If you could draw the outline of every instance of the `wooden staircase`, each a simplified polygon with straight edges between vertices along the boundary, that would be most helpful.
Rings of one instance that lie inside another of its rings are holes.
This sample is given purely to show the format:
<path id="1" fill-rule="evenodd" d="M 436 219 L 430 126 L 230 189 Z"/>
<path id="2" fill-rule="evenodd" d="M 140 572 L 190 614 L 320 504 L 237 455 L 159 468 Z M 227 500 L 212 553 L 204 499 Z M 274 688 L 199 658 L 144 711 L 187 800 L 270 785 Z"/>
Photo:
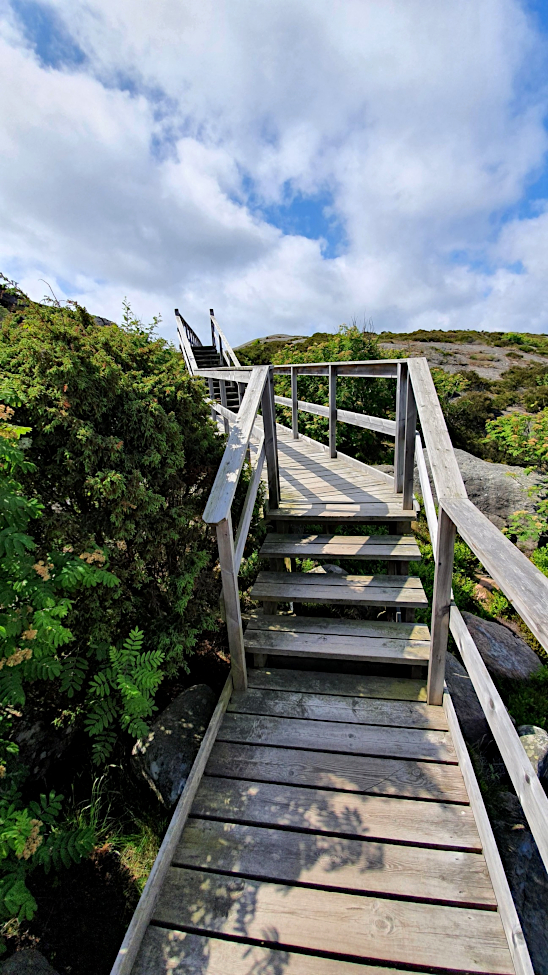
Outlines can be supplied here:
<path id="1" fill-rule="evenodd" d="M 413 619 L 415 610 L 428 604 L 420 578 L 407 575 L 409 561 L 420 561 L 420 551 L 413 535 L 386 535 L 294 534 L 277 532 L 268 535 L 258 555 L 269 560 L 273 571 L 260 571 L 250 596 L 263 603 L 263 613 L 255 613 L 244 634 L 244 644 L 247 651 L 253 653 L 255 665 L 266 665 L 268 656 L 311 657 L 414 666 L 428 666 L 431 634 L 426 626 L 414 626 Z M 386 610 L 386 619 L 363 620 L 326 618 L 294 613 L 276 616 L 278 604 L 291 604 L 291 608 L 304 605 L 349 606 L 360 609 Z M 310 559 L 317 561 L 347 560 L 382 563 L 386 570 L 371 575 L 283 571 L 294 567 L 295 559 Z M 389 526 L 402 522 L 401 507 L 396 514 L 382 516 Z M 360 511 L 351 521 L 361 521 L 363 517 Z"/>

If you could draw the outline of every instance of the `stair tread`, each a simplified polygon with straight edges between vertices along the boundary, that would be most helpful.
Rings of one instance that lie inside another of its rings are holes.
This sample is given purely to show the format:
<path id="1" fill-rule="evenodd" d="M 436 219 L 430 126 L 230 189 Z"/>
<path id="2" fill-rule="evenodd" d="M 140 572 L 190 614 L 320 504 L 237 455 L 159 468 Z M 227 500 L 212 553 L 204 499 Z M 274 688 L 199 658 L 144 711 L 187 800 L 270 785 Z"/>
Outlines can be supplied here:
<path id="1" fill-rule="evenodd" d="M 383 575 L 365 576 L 308 573 L 260 572 L 250 594 L 251 598 L 266 601 L 323 602 L 341 604 L 353 604 L 357 602 L 373 605 L 407 607 L 411 608 L 428 604 L 420 579 L 416 577 Z"/>
<path id="2" fill-rule="evenodd" d="M 430 649 L 430 636 L 427 626 L 386 621 L 368 621 L 340 620 L 327 618 L 262 615 L 258 613 L 252 616 L 244 634 L 245 649 L 249 652 L 273 655 L 303 657 L 310 656 L 329 659 L 364 660 L 383 663 L 405 663 L 423 665 L 428 664 Z"/>
<path id="3" fill-rule="evenodd" d="M 316 559 L 333 557 L 351 559 L 374 559 L 410 561 L 420 561 L 421 553 L 413 535 L 385 535 L 351 536 L 320 534 L 281 534 L 273 532 L 267 535 L 259 553 L 260 557 L 308 557 Z"/>
<path id="4" fill-rule="evenodd" d="M 379 501 L 362 503 L 356 502 L 304 502 L 290 501 L 286 502 L 282 501 L 281 505 L 277 508 L 269 508 L 267 515 L 267 520 L 293 521 L 297 520 L 317 522 L 325 521 L 338 522 L 350 521 L 369 522 L 385 522 L 389 521 L 404 522 L 416 519 L 416 509 L 402 509 L 401 502 L 397 500 L 393 502 Z"/>

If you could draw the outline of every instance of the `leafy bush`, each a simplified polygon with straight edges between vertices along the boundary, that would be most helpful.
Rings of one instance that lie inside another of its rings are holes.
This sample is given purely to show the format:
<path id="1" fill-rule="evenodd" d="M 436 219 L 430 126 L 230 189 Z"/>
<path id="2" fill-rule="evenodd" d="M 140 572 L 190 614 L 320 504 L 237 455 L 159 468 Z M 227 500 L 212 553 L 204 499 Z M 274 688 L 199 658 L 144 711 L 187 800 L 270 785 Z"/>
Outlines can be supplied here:
<path id="1" fill-rule="evenodd" d="M 58 308 L 34 304 L 19 293 L 19 304 L 0 322 L 0 367 L 9 386 L 24 395 L 25 403 L 16 411 L 19 422 L 34 429 L 26 454 L 34 466 L 23 473 L 25 490 L 34 503 L 43 505 L 36 537 L 43 564 L 45 552 L 64 549 L 80 567 L 99 564 L 97 551 L 105 556 L 118 585 L 106 591 L 89 590 L 71 610 L 69 624 L 83 659 L 107 662 L 111 646 L 120 646 L 135 626 L 143 630 L 145 650 L 161 651 L 167 673 L 179 668 L 203 629 L 215 625 L 218 592 L 211 570 L 215 549 L 213 536 L 200 519 L 222 451 L 222 441 L 209 417 L 201 384 L 188 378 L 181 355 L 126 313 L 124 327 L 100 323 L 80 307 Z M 75 669 L 70 686 L 78 694 L 79 678 Z"/>
<path id="2" fill-rule="evenodd" d="M 353 326 L 342 325 L 336 334 L 330 335 L 327 339 L 304 350 L 299 346 L 286 346 L 273 357 L 276 364 L 341 361 L 375 360 L 388 357 L 380 347 L 378 337 L 371 331 Z M 337 408 L 393 419 L 395 415 L 395 381 L 388 379 L 365 379 L 346 377 L 337 380 Z M 387 444 L 379 434 L 340 422 L 337 426 L 337 448 L 367 463 L 391 462 L 393 458 L 393 441 Z M 298 376 L 298 399 L 326 406 L 329 400 L 328 377 Z M 299 432 L 326 444 L 328 435 L 328 422 L 326 418 L 299 412 Z M 276 377 L 276 393 L 283 396 L 290 396 L 290 377 Z M 291 410 L 278 407 L 280 417 L 286 425 L 291 425 Z"/>

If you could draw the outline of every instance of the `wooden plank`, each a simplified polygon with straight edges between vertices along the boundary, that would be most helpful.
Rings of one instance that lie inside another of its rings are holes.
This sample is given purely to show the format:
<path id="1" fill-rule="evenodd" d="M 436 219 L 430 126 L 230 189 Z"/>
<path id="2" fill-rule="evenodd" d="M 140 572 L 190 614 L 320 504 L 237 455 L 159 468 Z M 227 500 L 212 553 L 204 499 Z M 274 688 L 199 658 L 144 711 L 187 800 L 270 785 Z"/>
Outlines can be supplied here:
<path id="1" fill-rule="evenodd" d="M 175 867 L 170 870 L 155 912 L 156 922 L 279 945 L 392 963 L 434 967 L 443 959 L 451 959 L 451 970 L 511 975 L 514 971 L 499 917 L 496 912 L 418 903 L 313 889 L 286 886 Z"/>
<path id="2" fill-rule="evenodd" d="M 345 637 L 326 634 L 306 634 L 284 630 L 277 631 L 253 629 L 247 628 L 244 637 L 244 643 L 247 651 L 293 657 L 315 657 L 325 659 L 366 660 L 373 662 L 400 664 L 406 663 L 427 666 L 429 659 L 430 647 L 429 643 L 409 642 L 403 640 L 355 637 Z"/>
<path id="3" fill-rule="evenodd" d="M 360 536 L 347 536 L 320 534 L 284 534 L 270 533 L 266 537 L 259 554 L 263 557 L 278 555 L 294 557 L 359 559 L 370 560 L 387 560 L 420 561 L 421 557 L 420 551 L 413 536 L 380 535 Z"/>
<path id="4" fill-rule="evenodd" d="M 445 732 L 410 728 L 379 727 L 338 722 L 310 721 L 297 719 L 230 713 L 226 713 L 218 733 L 218 740 L 278 746 L 289 745 L 294 748 L 351 754 L 373 755 L 406 758 L 452 764 L 456 764 L 456 755 L 449 735 Z"/>
<path id="5" fill-rule="evenodd" d="M 314 602 L 333 604 L 352 604 L 358 602 L 365 602 L 370 605 L 417 607 L 427 605 L 427 599 L 419 579 L 415 577 L 399 576 L 353 576 L 329 574 L 283 573 L 260 572 L 250 594 L 251 598 L 262 601 L 281 601 Z"/>
<path id="6" fill-rule="evenodd" d="M 254 629 L 309 633 L 349 636 L 358 636 L 366 638 L 399 639 L 409 642 L 417 641 L 429 643 L 430 637 L 428 627 L 421 624 L 376 620 L 353 620 L 330 618 L 289 616 L 285 617 L 251 614 L 249 620 L 248 629 Z M 324 674 L 322 679 L 331 681 L 335 675 Z"/>
<path id="7" fill-rule="evenodd" d="M 291 884 L 313 885 L 324 888 L 430 900 L 481 908 L 496 908 L 496 902 L 484 858 L 473 853 L 439 850 L 349 839 L 196 819 L 190 819 L 187 824 L 172 861 L 173 866 L 196 868 Z"/>
<path id="8" fill-rule="evenodd" d="M 336 674 L 305 671 L 266 668 L 248 671 L 248 687 L 303 692 L 345 695 L 353 697 L 368 697 L 399 700 L 426 701 L 426 690 L 424 681 L 398 677 L 382 677 L 371 675 Z"/>
<path id="9" fill-rule="evenodd" d="M 244 400 L 233 426 L 210 494 L 206 506 L 203 517 L 207 523 L 216 524 L 226 518 L 230 510 L 247 450 L 257 411 L 268 375 L 268 367 L 264 366 L 254 370 L 249 380 Z"/>
<path id="10" fill-rule="evenodd" d="M 312 720 L 345 722 L 352 724 L 370 724 L 379 726 L 417 728 L 446 731 L 448 727 L 443 708 L 415 702 L 388 701 L 323 694 L 272 691 L 259 689 L 248 689 L 245 693 L 234 692 L 227 710 L 231 712 Z"/>
<path id="11" fill-rule="evenodd" d="M 163 884 L 175 849 L 194 801 L 221 721 L 232 692 L 232 679 L 230 675 L 225 684 L 180 797 L 139 901 L 111 971 L 111 975 L 130 975 L 137 953 L 153 912 L 158 897 Z"/>
<path id="12" fill-rule="evenodd" d="M 205 773 L 211 775 L 290 785 L 413 799 L 430 800 L 447 803 L 468 803 L 468 798 L 459 766 L 371 756 L 360 756 L 223 742 L 217 741 L 213 749 Z"/>
<path id="13" fill-rule="evenodd" d="M 266 583 L 282 583 L 288 585 L 294 584 L 314 589 L 320 583 L 334 589 L 339 588 L 346 588 L 350 585 L 358 586 L 362 585 L 397 590 L 403 588 L 416 591 L 422 591 L 422 583 L 419 577 L 407 576 L 394 576 L 387 574 L 369 575 L 325 573 L 325 579 L 316 573 L 281 573 L 262 570 L 257 578 Z"/>
<path id="14" fill-rule="evenodd" d="M 438 498 L 468 498 L 458 466 L 426 358 L 408 359 L 408 367 L 421 424 L 421 428 L 430 463 L 436 491 Z"/>
<path id="15" fill-rule="evenodd" d="M 487 571 L 510 601 L 544 648 L 548 649 L 548 617 L 546 611 L 548 604 L 548 580 L 510 540 L 505 536 L 468 500 L 444 500 L 441 505 L 456 526 L 459 533 L 479 559 Z"/>
<path id="16" fill-rule="evenodd" d="M 132 975 L 220 975 L 402 975 L 402 971 L 375 966 L 367 966 L 330 958 L 291 952 L 285 950 L 211 937 L 151 925 L 148 929 Z M 415 971 L 412 975 L 425 975 Z"/>
<path id="17" fill-rule="evenodd" d="M 455 525 L 441 507 L 438 529 L 435 563 L 435 574 L 432 607 L 431 632 L 431 650 L 429 666 L 427 694 L 429 704 L 442 705 L 445 674 L 446 653 L 449 631 L 449 618 L 452 593 L 452 583 L 455 536 Z"/>
<path id="18" fill-rule="evenodd" d="M 364 836 L 371 840 L 400 842 L 415 845 L 425 845 L 444 849 L 481 850 L 481 845 L 470 806 L 360 794 L 347 791 L 341 792 L 273 784 L 233 780 L 208 775 L 203 779 L 192 810 L 192 816 L 276 827 L 280 827 L 352 837 Z"/>
<path id="19" fill-rule="evenodd" d="M 500 752 L 511 780 L 521 804 L 545 867 L 548 871 L 548 799 L 523 747 L 504 704 L 459 611 L 456 606 L 452 606 L 450 618 L 451 630 Z"/>
<path id="20" fill-rule="evenodd" d="M 355 521 L 365 523 L 397 521 L 401 522 L 415 520 L 416 516 L 415 510 L 404 510 L 398 502 L 338 503 L 326 503 L 285 503 L 278 508 L 269 509 L 267 513 L 267 520 L 301 520 L 311 522 L 316 522 L 326 520 L 333 522 Z"/>
<path id="21" fill-rule="evenodd" d="M 249 367 L 241 366 L 239 369 L 227 367 L 202 368 L 197 370 L 196 375 L 202 377 L 239 383 L 250 384 L 253 380 L 254 373 L 257 374 L 258 370 L 267 369 L 267 366 L 257 366 Z"/>
<path id="22" fill-rule="evenodd" d="M 365 361 L 339 362 L 340 375 L 349 375 L 364 378 L 396 378 L 398 360 L 363 360 Z M 298 363 L 295 367 L 299 375 L 318 375 L 327 376 L 329 363 Z M 274 369 L 275 375 L 290 375 L 291 365 L 275 365 Z"/>
<path id="23" fill-rule="evenodd" d="M 235 687 L 239 690 L 246 690 L 247 683 L 246 665 L 237 571 L 235 560 L 234 545 L 230 513 L 228 517 L 216 525 L 216 529 L 221 573 L 222 589 L 231 662 L 231 671 Z"/>
<path id="24" fill-rule="evenodd" d="M 491 826 L 470 758 L 450 695 L 445 693 L 443 703 L 451 729 L 460 764 L 469 794 L 472 808 L 483 848 L 484 855 L 497 899 L 499 912 L 517 975 L 533 975 L 533 968 L 526 943 Z"/>

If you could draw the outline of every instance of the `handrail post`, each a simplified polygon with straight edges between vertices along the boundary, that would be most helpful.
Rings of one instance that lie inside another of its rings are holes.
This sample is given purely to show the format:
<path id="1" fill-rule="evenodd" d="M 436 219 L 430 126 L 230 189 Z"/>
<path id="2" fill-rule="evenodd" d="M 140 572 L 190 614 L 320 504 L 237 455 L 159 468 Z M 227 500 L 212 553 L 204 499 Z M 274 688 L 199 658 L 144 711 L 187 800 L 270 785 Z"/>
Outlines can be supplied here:
<path id="1" fill-rule="evenodd" d="M 394 461 L 394 489 L 395 493 L 402 493 L 403 489 L 403 465 L 404 451 L 407 384 L 408 370 L 407 363 L 399 361 L 397 375 L 396 410 L 396 431 Z"/>
<path id="2" fill-rule="evenodd" d="M 298 401 L 297 378 L 298 376 L 297 367 L 292 365 L 291 368 L 291 385 L 292 417 L 292 433 L 293 439 L 298 439 L 299 436 L 298 431 Z"/>
<path id="3" fill-rule="evenodd" d="M 211 307 L 210 310 L 210 318 L 211 332 L 212 344 L 215 349 L 216 347 L 215 332 L 213 319 L 214 317 L 214 311 Z"/>
<path id="4" fill-rule="evenodd" d="M 269 503 L 269 508 L 278 508 L 280 503 L 280 488 L 278 460 L 274 391 L 274 384 L 273 367 L 269 366 L 261 401 L 267 465 L 267 472 Z"/>
<path id="5" fill-rule="evenodd" d="M 227 408 L 226 382 L 223 378 L 219 381 L 220 391 L 220 395 L 221 405 L 226 408 Z M 225 417 L 223 417 L 225 434 L 228 435 L 230 430 L 229 420 Z"/>
<path id="6" fill-rule="evenodd" d="M 331 362 L 329 366 L 329 453 L 331 458 L 336 458 L 337 455 L 336 442 L 337 410 L 336 403 L 337 379 L 337 365 Z"/>
<path id="7" fill-rule="evenodd" d="M 238 583 L 238 575 L 235 565 L 235 557 L 231 518 L 229 513 L 227 518 L 218 523 L 216 527 L 222 585 L 231 662 L 231 671 L 235 690 L 245 691 L 247 687 L 247 674 Z"/>
<path id="8" fill-rule="evenodd" d="M 445 661 L 448 638 L 451 602 L 451 595 L 456 527 L 440 505 L 435 563 L 435 574 L 432 607 L 431 632 L 431 645 L 428 673 L 427 704 L 442 705 L 445 674 Z"/>
<path id="9" fill-rule="evenodd" d="M 411 376 L 407 373 L 406 390 L 405 431 L 403 466 L 403 509 L 408 510 L 413 508 L 413 490 L 415 445 L 417 414 L 416 402 L 412 384 Z"/>

